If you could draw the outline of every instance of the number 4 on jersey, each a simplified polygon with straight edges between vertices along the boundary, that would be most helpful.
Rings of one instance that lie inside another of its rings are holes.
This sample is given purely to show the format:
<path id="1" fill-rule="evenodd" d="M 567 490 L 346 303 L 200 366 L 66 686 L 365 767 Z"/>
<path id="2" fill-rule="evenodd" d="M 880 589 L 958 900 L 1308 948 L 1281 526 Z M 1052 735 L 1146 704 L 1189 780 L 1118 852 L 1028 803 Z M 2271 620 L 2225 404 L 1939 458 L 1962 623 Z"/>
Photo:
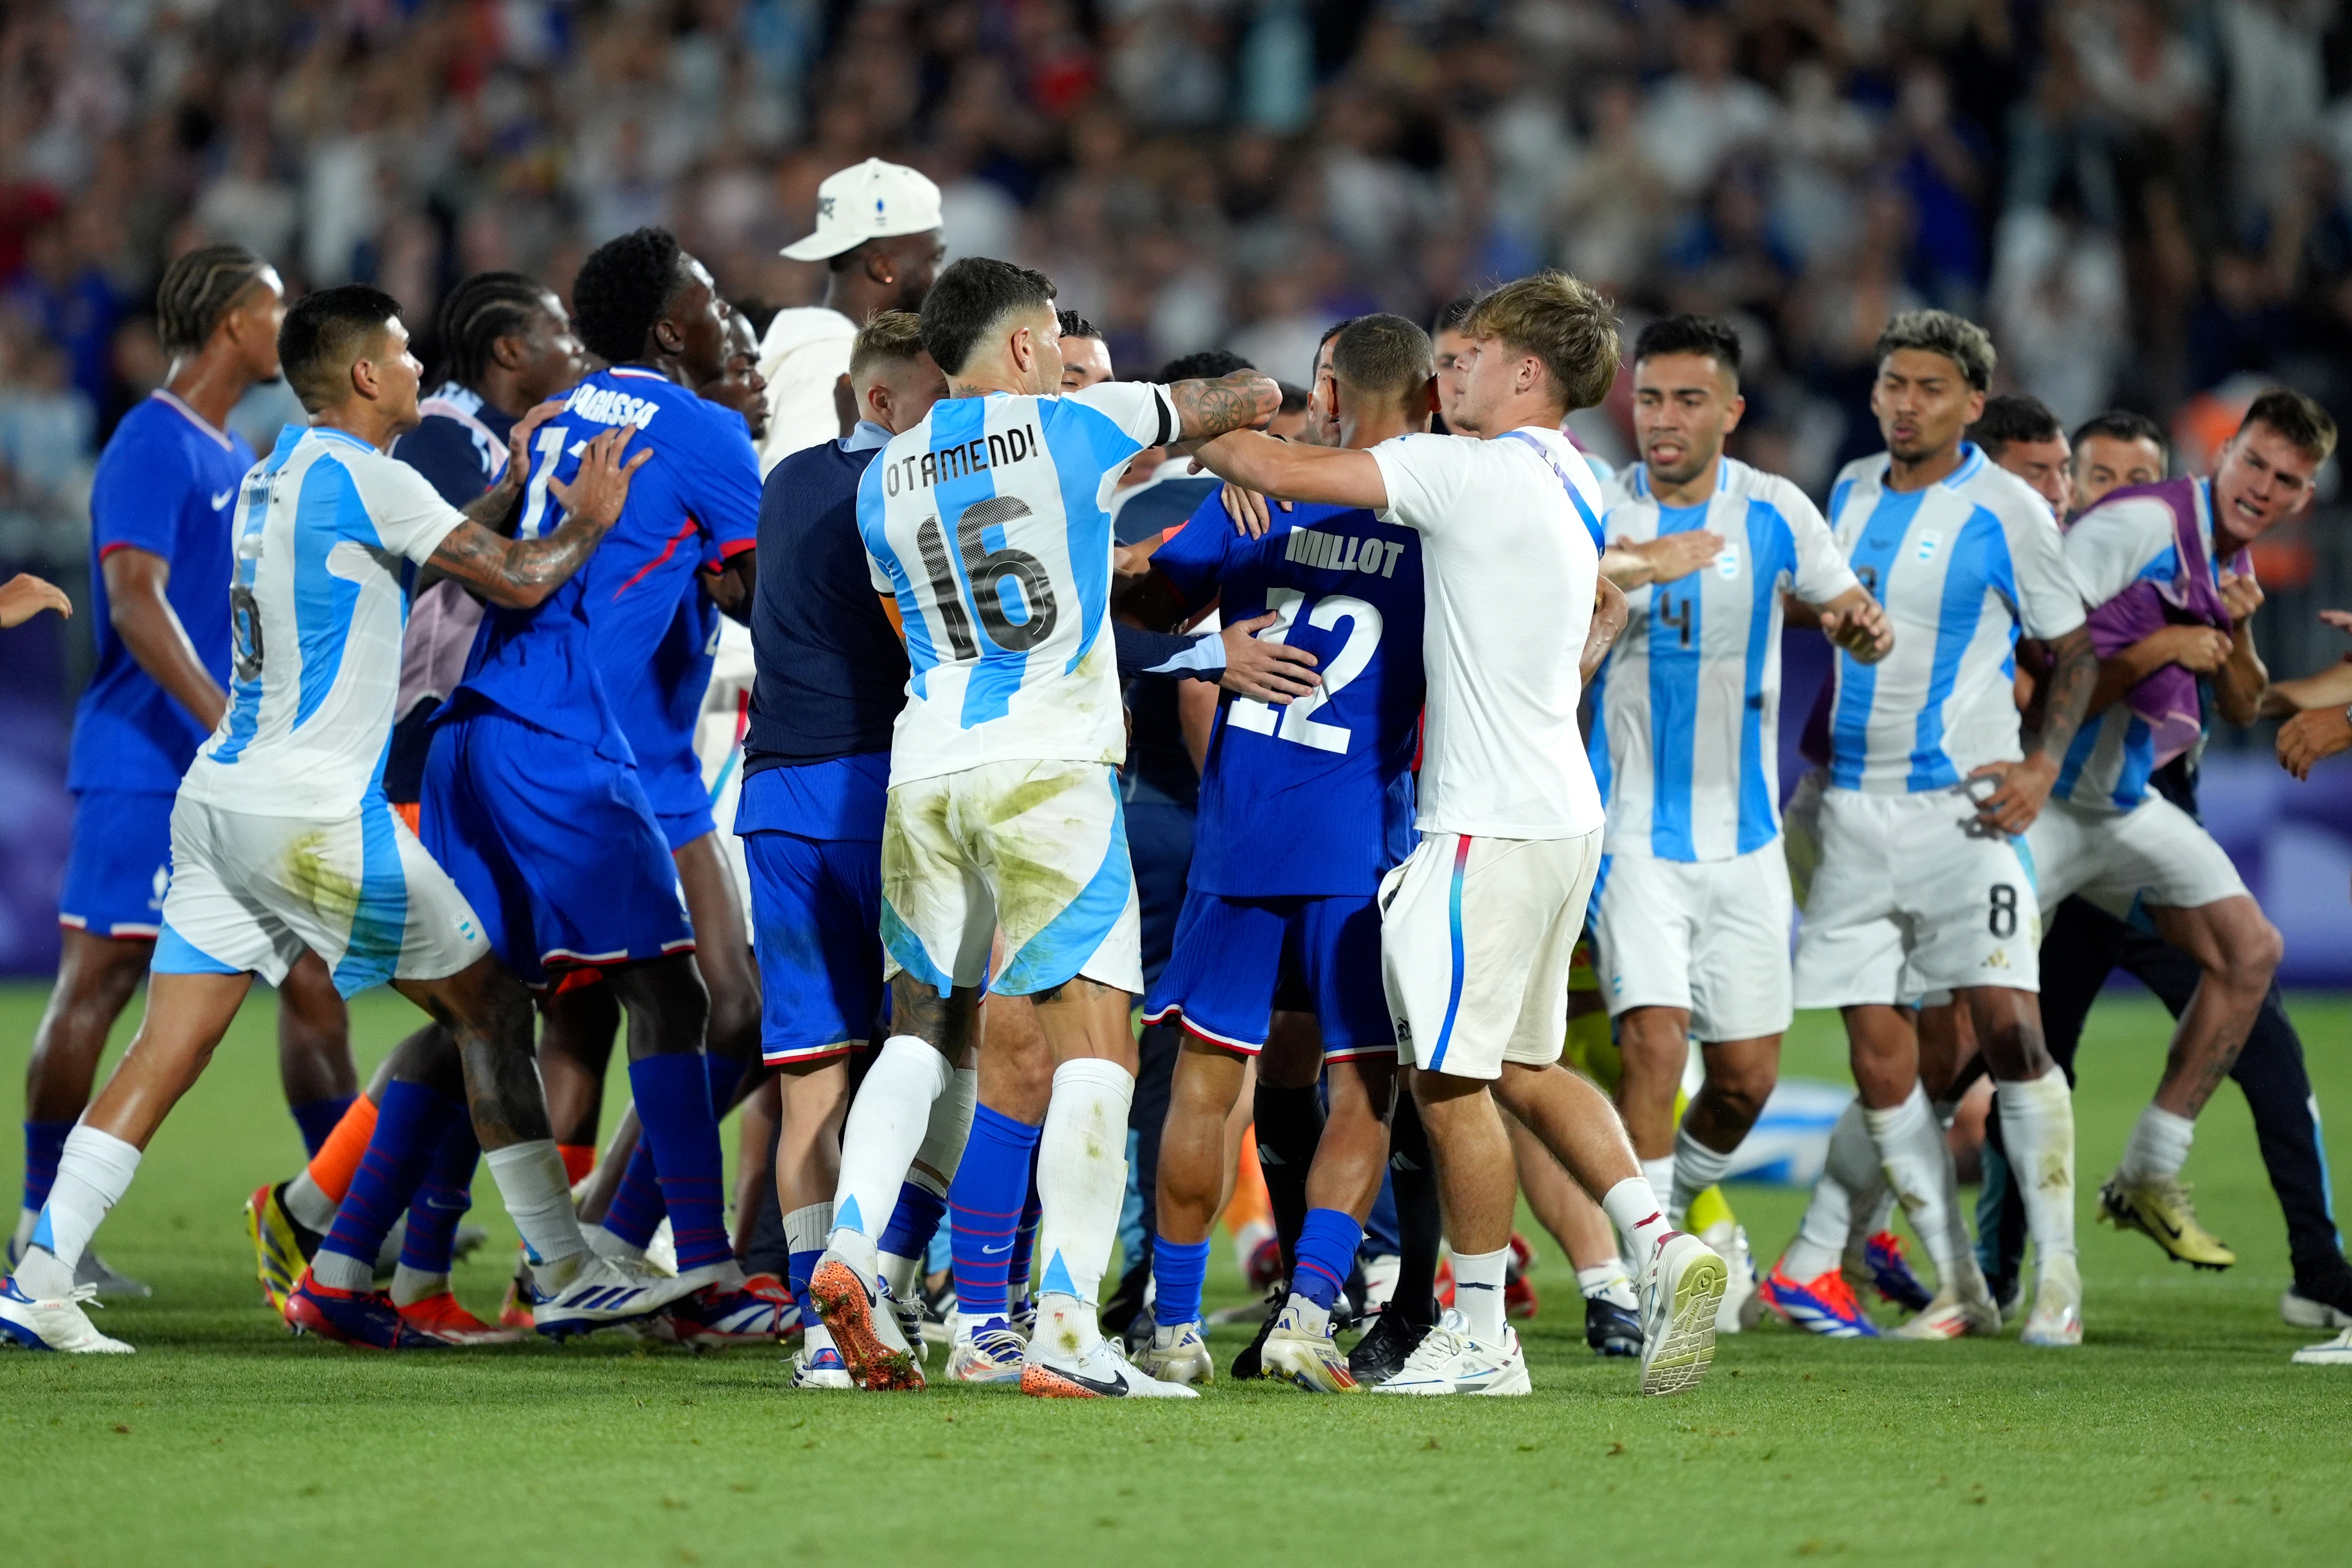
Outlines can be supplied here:
<path id="1" fill-rule="evenodd" d="M 1346 753 L 1352 737 L 1349 729 L 1317 720 L 1313 715 L 1365 669 L 1378 646 L 1384 621 L 1376 606 L 1358 597 L 1334 595 L 1317 599 L 1307 616 L 1307 625 L 1328 631 L 1346 620 L 1349 627 L 1346 643 L 1324 670 L 1321 686 L 1278 710 L 1263 700 L 1237 697 L 1231 705 L 1227 722 L 1256 732 L 1336 753 Z M 1305 602 L 1305 595 L 1293 588 L 1269 587 L 1266 608 L 1279 617 L 1276 625 L 1257 634 L 1262 640 L 1285 644 Z"/>

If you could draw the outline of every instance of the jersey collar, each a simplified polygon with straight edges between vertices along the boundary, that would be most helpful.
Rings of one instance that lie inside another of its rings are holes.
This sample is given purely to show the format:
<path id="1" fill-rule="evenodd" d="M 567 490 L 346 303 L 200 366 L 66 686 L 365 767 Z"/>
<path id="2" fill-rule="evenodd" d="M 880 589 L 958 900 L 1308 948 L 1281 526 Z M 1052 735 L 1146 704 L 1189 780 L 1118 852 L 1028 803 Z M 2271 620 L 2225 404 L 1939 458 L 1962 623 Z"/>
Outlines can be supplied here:
<path id="1" fill-rule="evenodd" d="M 178 412 L 224 450 L 233 450 L 233 444 L 230 437 L 206 420 L 184 401 L 165 388 L 158 388 L 150 394 L 152 397 L 161 401 Z"/>

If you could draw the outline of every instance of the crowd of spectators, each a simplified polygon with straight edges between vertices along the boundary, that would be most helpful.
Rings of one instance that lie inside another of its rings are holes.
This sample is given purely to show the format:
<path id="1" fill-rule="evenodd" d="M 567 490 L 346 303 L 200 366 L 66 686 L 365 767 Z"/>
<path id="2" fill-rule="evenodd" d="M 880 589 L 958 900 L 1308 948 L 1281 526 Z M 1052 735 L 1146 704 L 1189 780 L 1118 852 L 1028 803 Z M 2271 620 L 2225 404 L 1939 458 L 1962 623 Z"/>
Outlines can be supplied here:
<path id="1" fill-rule="evenodd" d="M 1042 266 L 1107 333 L 1126 373 L 1216 345 L 1298 381 L 1328 319 L 1376 306 L 1423 317 L 1461 290 L 1554 263 L 1600 283 L 1627 309 L 1726 311 L 1748 338 L 1750 455 L 1814 489 L 1877 438 L 1863 410 L 1873 341 L 1888 312 L 1925 302 L 1971 313 L 1993 328 L 2006 384 L 2039 394 L 2070 422 L 2118 401 L 2169 417 L 2256 377 L 2293 383 L 2352 416 L 2352 7 L 2329 0 L 16 0 L 0 32 L 0 507 L 70 516 L 96 443 L 163 372 L 146 303 L 167 256 L 208 237 L 243 241 L 275 258 L 294 290 L 362 278 L 390 289 L 420 325 L 458 276 L 512 266 L 565 286 L 589 246 L 645 222 L 673 226 L 735 298 L 780 306 L 814 300 L 824 274 L 775 254 L 809 227 L 818 181 L 870 153 L 916 164 L 944 187 L 950 247 Z M 1605 457 L 1622 453 L 1621 410 L 1599 410 L 1578 429 Z"/>

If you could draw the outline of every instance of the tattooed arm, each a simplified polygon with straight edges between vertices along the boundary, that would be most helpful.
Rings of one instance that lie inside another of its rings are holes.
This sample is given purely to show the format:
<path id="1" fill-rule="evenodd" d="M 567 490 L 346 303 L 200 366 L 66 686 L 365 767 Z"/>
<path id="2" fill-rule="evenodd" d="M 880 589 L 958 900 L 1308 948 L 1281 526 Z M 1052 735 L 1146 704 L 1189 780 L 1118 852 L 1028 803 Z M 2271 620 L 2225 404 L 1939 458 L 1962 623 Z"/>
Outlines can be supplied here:
<path id="1" fill-rule="evenodd" d="M 2099 665 L 2086 626 L 2079 626 L 2047 642 L 2052 662 L 2042 730 L 2031 742 L 2023 761 L 1992 763 L 1975 770 L 1971 776 L 1995 778 L 1998 785 L 1977 804 L 1984 822 L 2009 834 L 2023 834 L 2039 814 L 2057 777 L 2060 764 L 2075 739 L 2098 681 Z"/>
<path id="2" fill-rule="evenodd" d="M 635 470 L 652 455 L 648 447 L 622 461 L 622 454 L 636 428 L 622 426 L 594 437 L 583 454 L 578 473 L 569 485 L 551 478 L 548 488 L 568 513 L 562 526 L 535 540 L 511 540 L 492 531 L 468 508 L 468 521 L 449 533 L 429 561 L 430 567 L 460 582 L 489 603 L 510 607 L 533 607 L 544 601 L 585 562 L 621 514 Z M 485 506 L 499 493 L 495 489 L 475 505 Z"/>
<path id="3" fill-rule="evenodd" d="M 1181 440 L 1203 440 L 1234 431 L 1262 427 L 1280 410 L 1280 389 L 1272 379 L 1255 370 L 1244 370 L 1220 378 L 1178 382 L 1167 388 L 1178 418 Z"/>

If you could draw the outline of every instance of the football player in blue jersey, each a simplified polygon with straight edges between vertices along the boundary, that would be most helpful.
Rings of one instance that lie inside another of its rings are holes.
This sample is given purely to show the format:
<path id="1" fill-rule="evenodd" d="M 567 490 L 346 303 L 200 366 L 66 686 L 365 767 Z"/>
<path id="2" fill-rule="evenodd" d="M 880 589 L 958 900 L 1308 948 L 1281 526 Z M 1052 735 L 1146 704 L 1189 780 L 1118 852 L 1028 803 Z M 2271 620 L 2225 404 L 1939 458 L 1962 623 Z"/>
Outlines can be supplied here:
<path id="1" fill-rule="evenodd" d="M 756 526 L 757 468 L 743 419 L 689 391 L 724 370 L 730 310 L 703 268 L 665 231 L 646 228 L 606 243 L 584 262 L 572 291 L 582 341 L 611 366 L 583 382 L 533 437 L 518 532 L 530 539 L 544 525 L 550 485 L 563 480 L 592 439 L 608 429 L 640 428 L 656 455 L 638 474 L 621 521 L 592 564 L 540 609 L 487 614 L 460 687 L 438 715 L 426 775 L 425 824 L 429 845 L 479 910 L 493 945 L 529 984 L 544 986 L 570 969 L 598 968 L 630 1016 L 631 1079 L 647 1151 L 676 1237 L 680 1274 L 710 1288 L 683 1310 L 720 1318 L 747 1304 L 724 1225 L 717 1113 L 734 1100 L 746 1064 L 704 1054 L 710 1009 L 668 839 L 644 777 L 673 756 L 638 748 L 624 722 L 708 551 L 725 559 L 719 592 L 733 606 L 750 591 Z"/>
<path id="2" fill-rule="evenodd" d="M 1721 319 L 1677 314 L 1649 322 L 1634 346 L 1634 428 L 1642 459 L 1610 482 L 1604 526 L 1615 557 L 1643 551 L 1638 572 L 1609 571 L 1629 599 L 1629 622 L 1595 679 L 1591 756 L 1608 809 L 1607 840 L 1592 918 L 1601 993 L 1615 1021 L 1623 1063 L 1616 1098 L 1646 1173 L 1679 1226 L 1696 1194 L 1719 1182 L 1775 1085 L 1780 1040 L 1790 1021 L 1789 942 L 1793 907 L 1780 836 L 1777 745 L 1783 595 L 1808 605 L 1858 658 L 1875 663 L 1893 644 L 1883 615 L 1843 563 L 1818 510 L 1795 485 L 1725 456 L 1724 444 L 1742 415 L 1739 336 Z M 1726 1222 L 1703 1237 L 1731 1264 L 1721 1329 L 1733 1331 L 1753 1322 L 1754 1285 L 1744 1232 Z M 1693 1033 L 1702 1044 L 1706 1079 L 1678 1122 L 1675 1107 Z M 1659 549 L 1695 536 L 1705 542 L 1669 564 Z"/>
<path id="3" fill-rule="evenodd" d="M 164 384 L 124 416 L 100 457 L 92 493 L 91 574 L 97 665 L 78 708 L 67 781 L 77 798 L 76 824 L 60 897 L 61 953 L 58 974 L 26 1064 L 23 1204 L 6 1250 L 11 1263 L 24 1253 L 72 1126 L 88 1103 L 103 1043 L 151 962 L 170 875 L 170 816 L 173 795 L 198 746 L 226 709 L 230 664 L 231 503 L 255 456 L 226 423 L 246 390 L 279 375 L 277 334 L 286 301 L 278 275 L 262 258 L 237 246 L 206 246 L 175 259 L 157 291 L 158 332 L 173 360 Z M 342 1114 L 357 1088 L 342 1005 L 322 964 L 308 956 L 290 970 L 279 1003 L 279 1064 L 289 1106 L 312 1153 Z M 110 1293 L 147 1295 L 147 1287 L 110 1271 L 94 1252 L 82 1255 L 79 1282 Z"/>
<path id="4" fill-rule="evenodd" d="M 1261 1373 L 1332 1394 L 1358 1387 L 1331 1330 L 1331 1311 L 1351 1270 L 1388 1154 L 1386 1119 L 1396 1079 L 1395 1036 L 1380 981 L 1378 885 L 1412 847 L 1412 768 L 1425 686 L 1421 666 L 1423 594 L 1418 535 L 1360 509 L 1310 505 L 1277 511 L 1265 535 L 1238 535 L 1213 494 L 1182 529 L 1157 547 L 1138 597 L 1157 590 L 1161 620 L 1196 617 L 1214 605 L 1237 617 L 1274 611 L 1280 619 L 1263 636 L 1315 655 L 1324 681 L 1283 709 L 1240 698 L 1222 703 L 1200 784 L 1201 819 L 1172 957 L 1145 1003 L 1147 1022 L 1181 1021 L 1185 1033 L 1160 1148 L 1153 1335 L 1139 1362 L 1154 1376 L 1186 1384 L 1211 1378 L 1200 1307 L 1211 1229 L 1222 1194 L 1223 1131 L 1250 1060 L 1266 1049 L 1278 994 L 1312 999 L 1330 1103 L 1307 1175 L 1307 1205 L 1288 1299 L 1261 1349 Z M 1328 398 L 1342 445 L 1361 449 L 1430 426 L 1433 368 L 1428 336 L 1402 317 L 1371 314 L 1350 322 L 1333 341 Z"/>
<path id="5" fill-rule="evenodd" d="M 1794 984 L 1798 1006 L 1839 1006 L 1845 1017 L 1866 1130 L 1939 1275 L 1937 1297 L 1896 1332 L 1928 1339 L 1998 1331 L 2000 1321 L 1961 1220 L 1948 1151 L 1921 1079 L 1915 1008 L 1922 994 L 1949 989 L 1969 1011 L 1975 1036 L 1999 1086 L 2004 1137 L 2013 1163 L 2042 1173 L 2024 1194 L 2041 1269 L 2028 1342 L 2079 1343 L 2081 1289 L 2074 1237 L 2073 1114 L 2067 1087 L 2043 1044 L 2037 1002 L 2040 908 L 2019 844 L 2047 799 L 2085 714 L 2098 674 L 2078 589 L 2044 500 L 1962 438 L 1982 409 L 1995 353 L 1981 328 L 1943 311 L 1899 314 L 1880 336 L 1873 405 L 1889 449 L 1848 466 L 1832 489 L 1828 517 L 1842 552 L 1895 626 L 1895 649 L 1875 665 L 1839 653 L 1818 866 L 1808 890 Z M 2023 738 L 2013 694 L 2014 646 L 2021 636 L 2045 642 L 2052 660 L 2039 733 Z M 1835 1266 L 1821 1244 L 1801 1235 L 1779 1270 L 1799 1285 Z"/>

